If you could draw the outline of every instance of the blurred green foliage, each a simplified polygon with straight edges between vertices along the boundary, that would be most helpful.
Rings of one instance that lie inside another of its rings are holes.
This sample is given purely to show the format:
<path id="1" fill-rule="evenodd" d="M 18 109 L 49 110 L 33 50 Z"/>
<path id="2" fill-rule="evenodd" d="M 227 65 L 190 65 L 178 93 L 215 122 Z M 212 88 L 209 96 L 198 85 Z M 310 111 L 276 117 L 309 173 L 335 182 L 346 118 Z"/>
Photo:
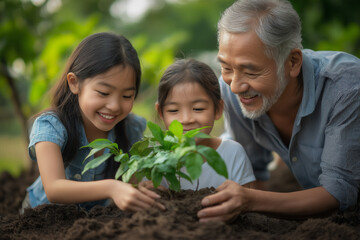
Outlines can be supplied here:
<path id="1" fill-rule="evenodd" d="M 111 8 L 122 1 L 124 6 L 129 5 L 131 1 L 123 0 L 92 0 L 82 1 L 60 0 L 1 0 L 0 5 L 0 56 L 2 66 L 9 69 L 21 97 L 21 108 L 27 118 L 48 105 L 49 101 L 46 93 L 60 75 L 67 58 L 75 47 L 83 38 L 92 33 L 102 31 L 111 31 L 123 34 L 130 39 L 139 53 L 143 69 L 143 83 L 142 90 L 155 87 L 163 70 L 177 57 L 195 57 L 205 51 L 216 51 L 217 46 L 216 25 L 221 13 L 234 1 L 226 0 L 188 0 L 178 1 L 152 0 L 153 6 L 142 19 L 135 21 L 127 21 L 126 17 L 115 17 L 111 15 Z M 292 2 L 302 19 L 304 47 L 319 50 L 341 50 L 360 56 L 360 8 L 357 0 L 308 0 L 296 1 Z M 1 73 L 0 78 L 0 106 L 2 114 L 8 116 L 10 102 L 8 100 L 11 93 Z"/>
<path id="2" fill-rule="evenodd" d="M 25 122 L 30 116 L 49 105 L 49 97 L 46 93 L 54 84 L 61 74 L 67 59 L 72 51 L 84 37 L 93 33 L 103 31 L 109 31 L 122 34 L 129 38 L 138 52 L 141 60 L 143 75 L 143 81 L 137 104 L 143 105 L 135 108 L 143 115 L 151 120 L 156 115 L 148 116 L 154 112 L 153 104 L 156 98 L 156 86 L 164 69 L 173 62 L 175 58 L 209 56 L 204 61 L 210 64 L 215 61 L 217 46 L 216 26 L 222 12 L 233 3 L 233 0 L 92 0 L 83 1 L 62 0 L 0 0 L 0 121 L 6 119 L 23 118 Z M 302 19 L 303 29 L 303 47 L 317 50 L 332 50 L 345 51 L 360 57 L 360 5 L 357 0 L 290 0 Z M 139 8 L 146 3 L 152 3 L 150 10 L 141 18 L 134 20 L 123 10 L 131 5 Z M 15 111 L 17 104 L 23 115 Z M 20 102 L 13 101 L 17 94 Z M 21 134 L 21 128 L 17 127 L 17 134 Z M 0 131 L 7 131 L 5 124 Z M 14 83 L 14 88 L 9 84 L 10 80 Z M 22 133 L 26 138 L 28 133 Z M 20 125 L 15 121 L 16 126 Z M 11 134 L 15 134 L 12 129 Z"/>

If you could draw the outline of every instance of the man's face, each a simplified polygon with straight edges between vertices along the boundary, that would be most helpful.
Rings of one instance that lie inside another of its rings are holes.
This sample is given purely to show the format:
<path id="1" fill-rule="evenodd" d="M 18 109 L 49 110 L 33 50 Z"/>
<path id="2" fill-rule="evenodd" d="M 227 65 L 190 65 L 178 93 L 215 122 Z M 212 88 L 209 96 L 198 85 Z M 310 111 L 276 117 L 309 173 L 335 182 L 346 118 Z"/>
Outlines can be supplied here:
<path id="1" fill-rule="evenodd" d="M 243 33 L 229 33 L 224 31 L 220 34 L 219 45 L 218 59 L 221 65 L 221 71 L 223 79 L 230 87 L 232 92 L 236 94 L 244 115 L 249 118 L 256 118 L 266 113 L 277 101 L 283 92 L 287 84 L 283 71 L 280 77 L 277 76 L 277 67 L 275 61 L 268 58 L 265 54 L 265 47 L 254 31 Z"/>

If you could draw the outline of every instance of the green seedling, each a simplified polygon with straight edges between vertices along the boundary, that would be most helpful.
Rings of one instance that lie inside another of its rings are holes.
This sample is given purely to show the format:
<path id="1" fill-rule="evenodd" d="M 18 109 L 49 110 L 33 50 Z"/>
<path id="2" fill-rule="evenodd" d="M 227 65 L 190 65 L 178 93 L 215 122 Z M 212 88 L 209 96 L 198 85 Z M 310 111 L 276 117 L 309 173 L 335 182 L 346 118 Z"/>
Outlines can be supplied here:
<path id="1" fill-rule="evenodd" d="M 125 182 L 129 182 L 130 178 L 134 175 L 139 182 L 145 177 L 153 182 L 155 188 L 159 186 L 164 176 L 169 184 L 170 190 L 179 191 L 181 188 L 179 178 L 183 178 L 191 182 L 198 179 L 201 174 L 203 161 L 204 158 L 208 163 L 218 174 L 228 178 L 228 174 L 225 162 L 215 150 L 209 147 L 201 145 L 196 145 L 195 138 L 210 138 L 210 136 L 199 131 L 205 127 L 199 128 L 183 133 L 183 125 L 175 119 L 170 125 L 168 130 L 163 131 L 158 125 L 152 122 L 148 121 L 147 126 L 152 134 L 151 136 L 145 136 L 142 140 L 135 143 L 131 148 L 129 152 L 131 156 L 119 149 L 117 144 L 112 142 L 107 139 L 98 139 L 81 148 L 89 147 L 91 150 L 84 161 L 94 154 L 106 148 L 110 149 L 110 152 L 95 158 L 86 164 L 82 174 L 91 168 L 95 168 L 108 159 L 113 155 L 115 161 L 121 163 L 116 173 L 115 180 L 120 178 Z M 180 170 L 185 166 L 186 173 Z"/>

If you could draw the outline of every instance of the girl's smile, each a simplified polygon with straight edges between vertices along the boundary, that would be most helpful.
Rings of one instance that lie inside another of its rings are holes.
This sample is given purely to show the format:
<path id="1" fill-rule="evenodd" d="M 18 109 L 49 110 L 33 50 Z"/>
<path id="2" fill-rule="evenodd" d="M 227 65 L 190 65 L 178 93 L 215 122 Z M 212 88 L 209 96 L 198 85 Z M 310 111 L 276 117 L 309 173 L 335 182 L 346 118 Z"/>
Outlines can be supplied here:
<path id="1" fill-rule="evenodd" d="M 105 123 L 109 123 L 109 124 L 113 123 L 116 119 L 116 115 L 111 115 L 98 112 L 99 115 L 101 120 L 105 122 Z"/>
<path id="2" fill-rule="evenodd" d="M 106 72 L 85 80 L 81 87 L 78 83 L 75 76 L 69 80 L 69 84 L 71 87 L 73 93 L 78 94 L 78 99 L 81 110 L 85 130 L 89 140 L 101 137 L 106 137 L 108 131 L 109 131 L 129 114 L 132 108 L 135 96 L 136 87 L 135 86 L 135 75 L 132 67 L 119 65 L 110 69 Z"/>

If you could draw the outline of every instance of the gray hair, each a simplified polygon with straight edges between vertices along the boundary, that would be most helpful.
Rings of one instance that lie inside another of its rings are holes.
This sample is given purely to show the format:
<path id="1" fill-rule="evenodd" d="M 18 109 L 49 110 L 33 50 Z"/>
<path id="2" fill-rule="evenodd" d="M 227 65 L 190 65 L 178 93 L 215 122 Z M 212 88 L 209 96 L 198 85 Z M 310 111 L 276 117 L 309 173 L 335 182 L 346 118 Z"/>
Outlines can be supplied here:
<path id="1" fill-rule="evenodd" d="M 289 1 L 285 0 L 238 0 L 227 9 L 226 9 L 218 23 L 218 38 L 223 31 L 231 33 L 237 33 L 248 32 L 254 30 L 262 42 L 265 46 L 265 54 L 276 62 L 279 71 L 283 71 L 283 65 L 290 53 L 292 49 L 297 48 L 302 49 L 301 26 L 301 20 Z"/>

